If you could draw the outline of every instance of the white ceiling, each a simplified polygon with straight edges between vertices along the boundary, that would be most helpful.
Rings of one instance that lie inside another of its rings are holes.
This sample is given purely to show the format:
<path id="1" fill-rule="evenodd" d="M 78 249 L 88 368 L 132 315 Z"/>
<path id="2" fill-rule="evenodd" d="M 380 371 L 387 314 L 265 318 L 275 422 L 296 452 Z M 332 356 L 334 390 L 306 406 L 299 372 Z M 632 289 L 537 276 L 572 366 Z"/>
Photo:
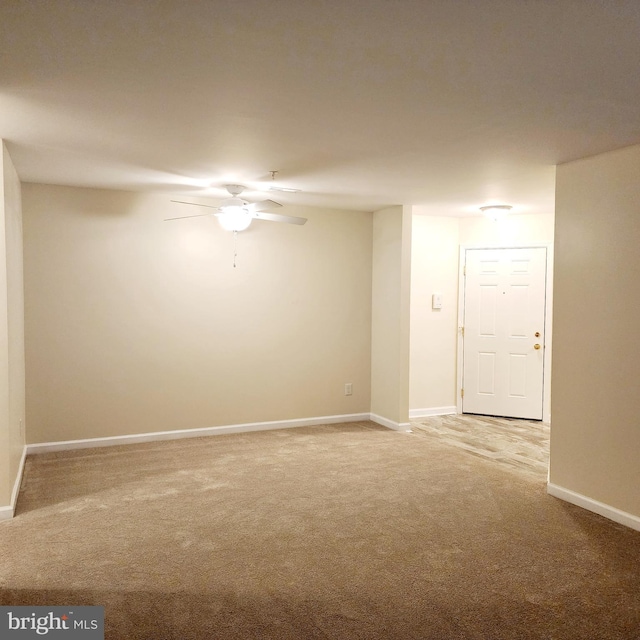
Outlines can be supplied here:
<path id="1" fill-rule="evenodd" d="M 302 189 L 298 194 L 276 194 L 285 203 L 372 210 L 395 204 L 417 204 L 422 212 L 443 215 L 469 215 L 487 203 L 509 203 L 519 212 L 543 213 L 554 211 L 554 164 L 640 142 L 640 2 L 634 0 L 111 0 L 13 0 L 0 2 L 0 128 L 22 181 L 207 195 L 206 185 L 236 182 L 256 187 L 278 169 L 277 184 Z"/>

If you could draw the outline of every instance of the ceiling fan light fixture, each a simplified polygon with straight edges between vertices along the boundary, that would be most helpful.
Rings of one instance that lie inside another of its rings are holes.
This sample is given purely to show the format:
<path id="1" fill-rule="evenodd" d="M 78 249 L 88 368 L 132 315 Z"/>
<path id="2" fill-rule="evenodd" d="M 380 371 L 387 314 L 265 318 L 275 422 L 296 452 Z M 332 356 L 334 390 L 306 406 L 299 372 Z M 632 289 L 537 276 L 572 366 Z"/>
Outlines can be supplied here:
<path id="1" fill-rule="evenodd" d="M 513 207 L 510 205 L 488 205 L 480 207 L 480 209 L 485 216 L 494 221 L 494 222 L 505 218 Z"/>
<path id="2" fill-rule="evenodd" d="M 251 223 L 252 219 L 251 215 L 243 206 L 227 205 L 222 208 L 222 212 L 217 215 L 218 220 L 223 229 L 230 231 L 242 231 L 247 229 Z"/>
<path id="3" fill-rule="evenodd" d="M 182 216 L 164 219 L 168 220 L 177 220 L 186 218 L 199 217 L 207 215 L 215 215 L 223 229 L 235 232 L 247 230 L 254 218 L 258 218 L 262 220 L 292 224 L 303 225 L 307 222 L 306 218 L 276 214 L 267 210 L 273 207 L 281 207 L 281 203 L 271 200 L 266 200 L 250 203 L 238 196 L 244 189 L 242 185 L 231 184 L 225 186 L 231 197 L 225 199 L 218 206 L 194 202 L 188 202 L 177 200 L 171 200 L 176 203 L 204 207 L 215 210 L 217 212 L 190 216 Z"/>

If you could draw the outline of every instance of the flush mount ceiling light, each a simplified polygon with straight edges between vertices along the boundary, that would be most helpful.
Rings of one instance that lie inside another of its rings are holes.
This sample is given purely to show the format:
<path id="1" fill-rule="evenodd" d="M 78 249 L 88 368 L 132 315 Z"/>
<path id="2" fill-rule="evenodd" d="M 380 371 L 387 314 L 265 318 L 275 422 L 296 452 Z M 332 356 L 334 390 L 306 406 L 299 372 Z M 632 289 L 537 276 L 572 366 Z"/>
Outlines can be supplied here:
<path id="1" fill-rule="evenodd" d="M 485 216 L 494 221 L 494 222 L 504 218 L 510 211 L 513 207 L 510 205 L 488 205 L 480 207 L 480 209 Z"/>

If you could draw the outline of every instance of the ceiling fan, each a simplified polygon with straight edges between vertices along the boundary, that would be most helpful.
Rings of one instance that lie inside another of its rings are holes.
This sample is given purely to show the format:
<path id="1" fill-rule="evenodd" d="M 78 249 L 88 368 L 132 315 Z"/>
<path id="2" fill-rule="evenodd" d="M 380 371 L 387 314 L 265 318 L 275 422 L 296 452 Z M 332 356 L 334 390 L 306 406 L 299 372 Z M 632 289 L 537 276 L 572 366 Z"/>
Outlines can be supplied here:
<path id="1" fill-rule="evenodd" d="M 269 213 L 266 210 L 276 207 L 281 207 L 282 205 L 272 200 L 266 200 L 261 202 L 251 203 L 239 197 L 245 189 L 243 185 L 230 184 L 224 186 L 231 196 L 216 206 L 175 200 L 171 202 L 215 209 L 214 212 L 189 216 L 183 216 L 165 219 L 166 221 L 211 215 L 215 215 L 224 229 L 235 232 L 242 231 L 248 228 L 253 219 L 287 223 L 299 225 L 303 225 L 307 222 L 306 218 Z"/>

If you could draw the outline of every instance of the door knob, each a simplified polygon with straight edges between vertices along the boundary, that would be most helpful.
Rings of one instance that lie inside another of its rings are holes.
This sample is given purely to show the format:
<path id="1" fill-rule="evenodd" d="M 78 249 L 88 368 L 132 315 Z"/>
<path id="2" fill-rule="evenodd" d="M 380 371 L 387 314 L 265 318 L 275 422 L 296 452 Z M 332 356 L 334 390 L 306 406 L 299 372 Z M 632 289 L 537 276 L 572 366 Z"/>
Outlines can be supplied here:
<path id="1" fill-rule="evenodd" d="M 534 349 L 539 350 L 541 347 L 541 345 L 537 343 L 534 345 Z"/>

